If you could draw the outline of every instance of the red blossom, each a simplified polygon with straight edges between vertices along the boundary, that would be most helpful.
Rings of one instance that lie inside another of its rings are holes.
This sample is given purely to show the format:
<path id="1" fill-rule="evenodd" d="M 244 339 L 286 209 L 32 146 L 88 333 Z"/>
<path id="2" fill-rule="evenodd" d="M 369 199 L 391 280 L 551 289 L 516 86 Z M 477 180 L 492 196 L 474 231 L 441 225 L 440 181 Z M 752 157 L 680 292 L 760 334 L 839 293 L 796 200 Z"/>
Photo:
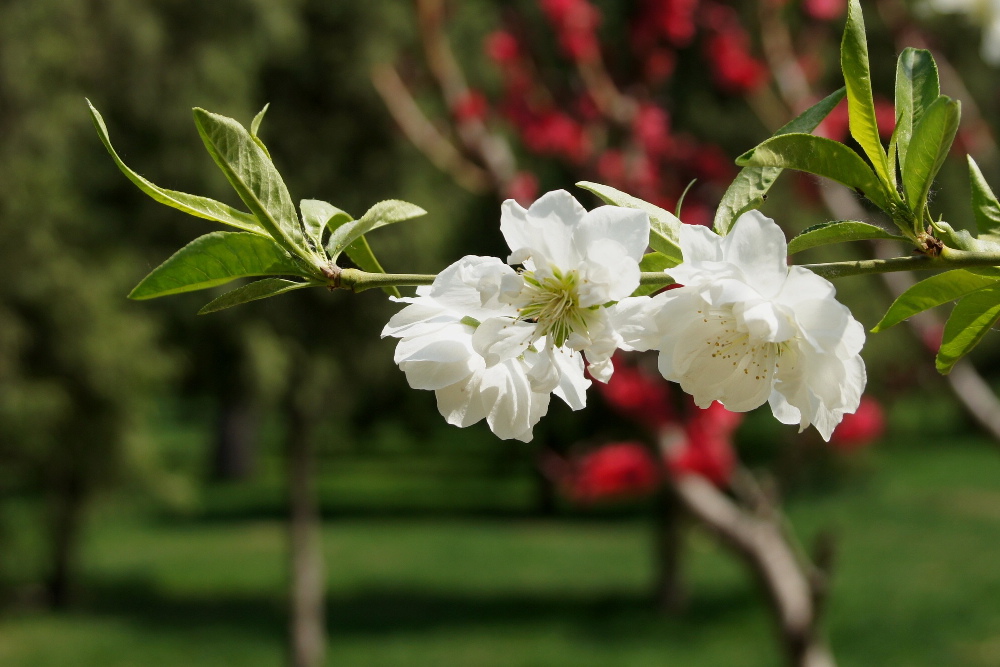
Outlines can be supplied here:
<path id="1" fill-rule="evenodd" d="M 484 48 L 487 55 L 495 62 L 499 64 L 505 64 L 510 63 L 518 59 L 520 55 L 520 46 L 518 41 L 511 33 L 504 30 L 498 30 L 489 34 L 484 41 Z"/>
<path id="2" fill-rule="evenodd" d="M 598 55 L 599 45 L 595 32 L 600 22 L 601 16 L 599 10 L 586 0 L 541 0 L 540 4 L 543 12 L 556 30 L 560 46 L 566 55 L 575 60 L 590 60 Z"/>
<path id="3" fill-rule="evenodd" d="M 715 82 L 722 91 L 733 94 L 744 94 L 757 88 L 767 80 L 768 72 L 767 67 L 750 54 L 747 35 L 741 31 L 727 30 L 712 35 L 706 42 L 706 53 L 712 67 Z"/>
<path id="4" fill-rule="evenodd" d="M 488 103 L 484 95 L 478 91 L 470 89 L 456 100 L 452 108 L 452 112 L 456 120 L 460 122 L 465 122 L 471 120 L 481 120 L 485 117 L 488 110 Z"/>
<path id="5" fill-rule="evenodd" d="M 845 415 L 831 437 L 830 444 L 840 451 L 848 452 L 863 448 L 882 437 L 886 427 L 884 411 L 878 401 L 868 396 L 863 396 L 860 405 L 855 413 Z"/>
<path id="6" fill-rule="evenodd" d="M 542 155 L 555 155 L 563 157 L 573 162 L 579 162 L 587 156 L 591 148 L 581 124 L 565 113 L 554 111 L 550 111 L 534 117 L 522 126 L 522 139 L 526 148 L 531 152 Z"/>
<path id="7" fill-rule="evenodd" d="M 814 19 L 824 21 L 830 21 L 838 19 L 845 13 L 847 6 L 847 0 L 804 0 L 804 9 L 807 14 Z"/>
<path id="8" fill-rule="evenodd" d="M 742 414 L 730 412 L 718 403 L 713 403 L 708 409 L 695 409 L 683 427 L 669 426 L 660 436 L 670 442 L 666 455 L 667 468 L 673 476 L 696 475 L 704 477 L 720 488 L 728 486 L 736 463 L 736 456 L 732 446 L 732 434 L 744 418 Z"/>
<path id="9" fill-rule="evenodd" d="M 644 75 L 649 84 L 656 85 L 661 84 L 669 79 L 672 75 L 674 71 L 676 63 L 676 56 L 674 52 L 663 48 L 655 48 L 650 51 L 645 60 L 644 65 Z"/>
<path id="10" fill-rule="evenodd" d="M 572 498 L 586 503 L 609 498 L 636 497 L 651 493 L 657 489 L 661 480 L 659 464 L 648 448 L 638 442 L 619 442 L 606 445 L 588 453 L 575 462 L 567 490 Z"/>
<path id="11" fill-rule="evenodd" d="M 637 422 L 654 431 L 676 421 L 676 415 L 671 405 L 669 386 L 659 375 L 648 374 L 640 368 L 622 363 L 620 355 L 615 355 L 615 372 L 608 383 L 595 383 L 605 401 L 619 414 Z"/>
<path id="12" fill-rule="evenodd" d="M 670 118 L 666 111 L 654 104 L 643 104 L 636 113 L 632 123 L 632 131 L 636 139 L 646 152 L 655 156 L 666 153 L 670 148 L 672 142 L 670 132 Z"/>
<path id="13" fill-rule="evenodd" d="M 514 199 L 520 205 L 527 207 L 537 198 L 539 187 L 537 178 L 530 172 L 521 171 L 516 174 L 507 185 L 505 195 L 508 198 Z"/>

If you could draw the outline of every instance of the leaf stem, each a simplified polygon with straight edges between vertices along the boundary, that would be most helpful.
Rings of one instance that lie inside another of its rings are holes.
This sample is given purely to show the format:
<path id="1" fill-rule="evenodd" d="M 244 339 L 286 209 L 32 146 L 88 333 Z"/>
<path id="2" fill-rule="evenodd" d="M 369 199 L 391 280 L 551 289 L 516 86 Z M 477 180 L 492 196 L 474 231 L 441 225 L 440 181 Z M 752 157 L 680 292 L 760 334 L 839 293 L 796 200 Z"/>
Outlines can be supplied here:
<path id="1" fill-rule="evenodd" d="M 373 273 L 350 268 L 346 268 L 340 271 L 332 282 L 332 286 L 350 290 L 354 292 L 359 292 L 374 288 L 393 286 L 411 286 L 428 285 L 432 283 L 436 276 L 432 274 L 393 274 Z"/>

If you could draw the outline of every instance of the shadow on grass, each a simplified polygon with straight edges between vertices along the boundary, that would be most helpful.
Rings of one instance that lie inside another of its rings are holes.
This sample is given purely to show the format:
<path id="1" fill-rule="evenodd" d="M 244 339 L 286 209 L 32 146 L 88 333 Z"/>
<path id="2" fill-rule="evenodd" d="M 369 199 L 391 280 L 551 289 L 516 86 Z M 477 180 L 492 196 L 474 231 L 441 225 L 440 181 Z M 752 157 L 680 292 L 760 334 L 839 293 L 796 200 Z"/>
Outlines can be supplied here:
<path id="1" fill-rule="evenodd" d="M 327 607 L 328 631 L 331 637 L 373 637 L 441 630 L 459 634 L 464 628 L 476 630 L 552 626 L 589 636 L 599 633 L 607 642 L 657 635 L 665 639 L 690 639 L 714 627 L 761 613 L 761 602 L 750 589 L 699 593 L 684 613 L 670 617 L 659 613 L 650 599 L 638 594 L 608 592 L 594 594 L 517 591 L 504 593 L 450 592 L 410 589 L 373 587 L 346 595 L 331 595 Z M 182 595 L 165 592 L 146 579 L 92 581 L 75 613 L 114 616 L 131 623 L 182 636 L 194 632 L 207 632 L 283 640 L 287 621 L 283 600 L 259 595 Z"/>

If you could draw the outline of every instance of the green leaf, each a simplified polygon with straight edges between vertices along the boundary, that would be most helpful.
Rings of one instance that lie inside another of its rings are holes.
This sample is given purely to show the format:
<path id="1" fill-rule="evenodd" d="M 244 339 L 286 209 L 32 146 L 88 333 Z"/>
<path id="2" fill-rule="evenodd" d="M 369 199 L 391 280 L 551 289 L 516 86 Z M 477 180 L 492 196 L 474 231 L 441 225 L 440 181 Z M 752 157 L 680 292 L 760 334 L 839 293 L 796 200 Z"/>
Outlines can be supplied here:
<path id="1" fill-rule="evenodd" d="M 332 230 L 327 246 L 330 257 L 335 260 L 344 250 L 360 237 L 372 230 L 394 223 L 426 215 L 426 211 L 415 205 L 397 200 L 387 200 L 378 203 L 371 207 L 358 221 L 344 222 Z"/>
<path id="2" fill-rule="evenodd" d="M 315 286 L 314 283 L 290 281 L 278 278 L 267 278 L 247 284 L 220 296 L 207 304 L 198 311 L 199 315 L 206 314 L 219 311 L 249 302 L 274 296 L 303 288 Z"/>
<path id="3" fill-rule="evenodd" d="M 328 224 L 334 216 L 340 215 L 342 220 L 349 221 L 351 217 L 338 208 L 322 200 L 305 199 L 300 201 L 300 211 L 306 234 L 312 241 L 316 248 L 322 248 L 322 237 Z"/>
<path id="4" fill-rule="evenodd" d="M 1000 243 L 1000 204 L 972 157 L 968 156 L 969 167 L 972 196 L 972 205 L 980 240 Z"/>
<path id="5" fill-rule="evenodd" d="M 896 128 L 894 132 L 899 163 L 904 164 L 914 129 L 919 123 L 925 111 L 940 96 L 940 87 L 937 66 L 930 51 L 908 47 L 899 55 L 897 62 L 895 96 Z"/>
<path id="6" fill-rule="evenodd" d="M 962 269 L 957 269 L 935 275 L 917 283 L 908 289 L 895 300 L 882 319 L 871 331 L 876 332 L 882 331 L 916 314 L 937 306 L 953 301 L 980 290 L 996 285 L 1000 280 L 1000 276 L 990 277 L 975 274 Z"/>
<path id="7" fill-rule="evenodd" d="M 859 221 L 832 221 L 811 226 L 790 241 L 788 245 L 788 255 L 815 247 L 828 244 L 860 240 L 883 239 L 902 240 L 902 237 L 872 224 Z"/>
<path id="8" fill-rule="evenodd" d="M 909 148 L 902 169 L 903 183 L 907 198 L 907 202 L 916 219 L 920 219 L 933 181 L 949 152 L 958 129 L 960 117 L 960 102 L 940 95 L 925 111 L 920 121 L 914 129 Z"/>
<path id="9" fill-rule="evenodd" d="M 236 120 L 195 108 L 194 113 L 196 125 L 206 147 L 240 197 L 275 241 L 291 254 L 300 256 L 308 261 L 314 260 L 307 246 L 302 226 L 285 184 L 271 161 L 246 130 Z"/>
<path id="10" fill-rule="evenodd" d="M 130 180 L 143 192 L 158 202 L 193 216 L 225 224 L 246 231 L 262 235 L 266 233 L 254 216 L 212 199 L 160 188 L 130 169 L 121 159 L 111 144 L 107 128 L 101 115 L 91 103 L 87 100 L 91 116 L 99 137 L 120 170 Z"/>
<path id="11" fill-rule="evenodd" d="M 876 118 L 871 85 L 870 70 L 865 26 L 859 0 L 849 0 L 848 16 L 841 44 L 841 63 L 847 91 L 850 133 L 868 156 L 881 181 L 888 186 L 891 182 L 887 157 L 881 143 Z"/>
<path id="12" fill-rule="evenodd" d="M 726 235 L 737 218 L 744 212 L 758 208 L 763 203 L 765 195 L 783 170 L 776 167 L 744 167 L 724 194 L 715 215 L 713 227 L 719 235 Z M 775 132 L 774 136 L 793 133 L 809 133 L 819 125 L 844 97 L 845 89 L 841 88 L 808 109 L 784 126 Z"/>
<path id="13" fill-rule="evenodd" d="M 135 289 L 129 294 L 129 298 L 141 300 L 203 289 L 227 283 L 237 278 L 272 275 L 304 275 L 303 270 L 296 261 L 271 239 L 254 234 L 239 232 L 213 232 L 196 239 L 178 251 L 143 279 Z"/>
<path id="14" fill-rule="evenodd" d="M 845 145 L 832 140 L 807 134 L 793 133 L 770 138 L 735 160 L 738 165 L 744 166 L 789 168 L 810 173 L 831 179 L 847 186 L 861 191 L 883 210 L 888 210 L 890 206 L 883 187 L 871 169 L 859 155 Z"/>
<path id="15" fill-rule="evenodd" d="M 653 252 L 644 255 L 639 265 L 641 272 L 662 272 L 677 265 L 679 263 L 676 259 L 658 252 Z M 645 296 L 653 293 L 663 288 L 663 285 L 640 285 L 630 296 Z"/>
<path id="16" fill-rule="evenodd" d="M 682 262 L 682 252 L 679 245 L 679 232 L 682 222 L 673 214 L 666 210 L 627 194 L 609 186 L 591 182 L 581 181 L 576 186 L 593 193 L 605 202 L 612 205 L 640 210 L 646 212 L 650 219 L 651 230 L 650 237 L 650 246 L 655 250 L 665 255 L 676 263 Z"/>
<path id="17" fill-rule="evenodd" d="M 262 109 L 253 119 L 250 126 L 250 135 L 258 146 L 262 149 L 270 160 L 270 154 L 263 141 L 259 138 L 258 133 L 260 125 L 269 107 L 269 103 L 266 103 Z"/>
<path id="18" fill-rule="evenodd" d="M 1000 286 L 993 286 L 975 292 L 961 299 L 955 307 L 945 326 L 942 342 L 935 361 L 936 369 L 943 374 L 949 373 L 955 364 L 975 347 L 1000 318 Z"/>

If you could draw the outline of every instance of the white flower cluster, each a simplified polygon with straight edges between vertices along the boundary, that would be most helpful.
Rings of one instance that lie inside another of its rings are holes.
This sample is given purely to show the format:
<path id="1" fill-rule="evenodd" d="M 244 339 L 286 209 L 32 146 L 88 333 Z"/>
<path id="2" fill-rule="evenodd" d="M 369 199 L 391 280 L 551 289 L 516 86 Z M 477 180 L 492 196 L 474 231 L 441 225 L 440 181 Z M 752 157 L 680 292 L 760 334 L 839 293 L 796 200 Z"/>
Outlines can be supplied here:
<path id="1" fill-rule="evenodd" d="M 866 379 L 860 352 L 865 337 L 862 327 L 834 297 L 834 286 L 804 268 L 787 266 L 785 236 L 774 222 L 755 211 L 742 215 L 729 235 L 721 238 L 702 226 L 682 226 L 680 240 L 684 261 L 667 272 L 683 286 L 652 297 L 630 297 L 640 283 L 639 263 L 648 243 L 649 221 L 644 212 L 606 205 L 588 212 L 567 192 L 556 191 L 546 194 L 526 210 L 510 199 L 502 205 L 501 230 L 512 251 L 507 264 L 494 257 L 467 256 L 442 271 L 430 286 L 418 288 L 416 297 L 400 299 L 408 305 L 390 320 L 382 335 L 400 338 L 394 357 L 413 388 L 435 390 L 440 411 L 449 423 L 465 427 L 485 419 L 496 436 L 529 441 L 553 393 L 575 410 L 584 408 L 589 380 L 584 377 L 584 365 L 595 380 L 607 382 L 613 370 L 610 359 L 614 350 L 660 350 L 659 367 L 665 378 L 679 383 L 702 408 L 717 400 L 731 411 L 748 411 L 768 401 L 777 419 L 806 428 L 812 423 L 826 440 L 844 415 L 857 409 Z"/>

